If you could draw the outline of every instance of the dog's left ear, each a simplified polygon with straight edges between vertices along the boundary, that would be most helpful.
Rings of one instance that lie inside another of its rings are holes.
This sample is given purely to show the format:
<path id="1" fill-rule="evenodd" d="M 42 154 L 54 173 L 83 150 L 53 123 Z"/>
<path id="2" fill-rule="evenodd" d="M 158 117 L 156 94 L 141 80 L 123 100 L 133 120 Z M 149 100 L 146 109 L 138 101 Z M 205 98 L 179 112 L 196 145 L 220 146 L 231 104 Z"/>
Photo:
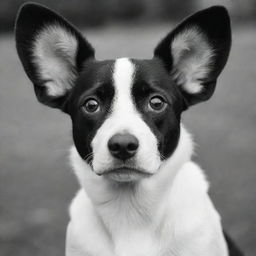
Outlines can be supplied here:
<path id="1" fill-rule="evenodd" d="M 220 6 L 214 6 L 199 12 L 187 18 L 161 41 L 155 49 L 154 56 L 161 59 L 164 63 L 165 67 L 176 83 L 182 94 L 187 107 L 210 98 L 214 91 L 218 77 L 225 65 L 229 55 L 231 44 L 231 31 L 229 15 L 226 9 Z"/>
<path id="2" fill-rule="evenodd" d="M 94 50 L 92 47 L 76 28 L 58 14 L 43 6 L 36 4 L 31 3 L 23 5 L 19 12 L 17 17 L 15 30 L 17 51 L 26 73 L 34 85 L 34 90 L 39 101 L 44 104 L 52 107 L 59 108 L 65 111 L 65 103 L 68 96 L 74 85 L 74 82 L 86 61 L 90 59 L 94 58 Z"/>

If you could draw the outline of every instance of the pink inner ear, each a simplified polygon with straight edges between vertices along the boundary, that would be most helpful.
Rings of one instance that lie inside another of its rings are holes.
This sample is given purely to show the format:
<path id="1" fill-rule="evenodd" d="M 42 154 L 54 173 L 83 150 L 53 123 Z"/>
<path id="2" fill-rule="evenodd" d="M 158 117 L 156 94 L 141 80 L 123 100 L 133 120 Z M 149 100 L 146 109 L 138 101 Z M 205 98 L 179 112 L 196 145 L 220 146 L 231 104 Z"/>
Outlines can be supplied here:
<path id="1" fill-rule="evenodd" d="M 214 51 L 210 46 L 206 37 L 201 33 L 199 28 L 195 27 L 188 27 L 175 36 L 171 44 L 171 52 L 173 59 L 173 67 L 172 74 L 178 85 L 182 87 L 186 92 L 193 94 L 200 93 L 203 88 L 200 81 L 206 78 L 210 71 L 210 67 Z"/>

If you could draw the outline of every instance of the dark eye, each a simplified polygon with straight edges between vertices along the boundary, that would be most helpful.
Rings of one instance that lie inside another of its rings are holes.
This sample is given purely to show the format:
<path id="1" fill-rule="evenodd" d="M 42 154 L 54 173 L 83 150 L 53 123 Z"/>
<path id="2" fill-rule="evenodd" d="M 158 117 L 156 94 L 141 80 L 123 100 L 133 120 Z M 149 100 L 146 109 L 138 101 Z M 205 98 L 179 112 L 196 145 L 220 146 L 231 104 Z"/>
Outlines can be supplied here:
<path id="1" fill-rule="evenodd" d="M 100 110 L 100 106 L 98 101 L 95 99 L 91 98 L 87 100 L 86 100 L 83 106 L 82 107 L 85 112 L 90 113 L 95 113 L 99 111 Z"/>
<path id="2" fill-rule="evenodd" d="M 154 97 L 150 98 L 149 103 L 149 109 L 152 111 L 160 112 L 165 109 L 166 105 L 167 105 L 164 99 L 160 96 L 152 96 Z"/>

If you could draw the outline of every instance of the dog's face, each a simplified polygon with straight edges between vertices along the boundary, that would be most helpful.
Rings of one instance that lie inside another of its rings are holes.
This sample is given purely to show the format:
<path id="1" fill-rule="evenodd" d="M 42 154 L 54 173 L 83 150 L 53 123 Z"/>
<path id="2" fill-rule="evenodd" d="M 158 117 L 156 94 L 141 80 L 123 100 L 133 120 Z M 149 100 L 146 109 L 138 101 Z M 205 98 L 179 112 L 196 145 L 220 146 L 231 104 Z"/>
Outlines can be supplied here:
<path id="1" fill-rule="evenodd" d="M 231 42 L 230 22 L 226 10 L 222 7 L 213 7 L 197 13 L 184 21 L 161 41 L 155 49 L 153 58 L 148 60 L 139 60 L 124 58 L 106 61 L 97 61 L 94 57 L 94 50 L 76 29 L 60 16 L 46 8 L 32 4 L 27 4 L 21 10 L 18 17 L 16 27 L 16 40 L 18 53 L 28 75 L 34 84 L 36 95 L 41 102 L 52 107 L 60 108 L 71 116 L 73 127 L 73 136 L 75 145 L 81 157 L 91 165 L 94 172 L 107 178 L 120 182 L 134 181 L 152 175 L 157 172 L 163 160 L 171 157 L 179 141 L 181 113 L 191 105 L 208 99 L 213 93 L 217 79 L 227 60 Z"/>
<path id="2" fill-rule="evenodd" d="M 93 60 L 87 63 L 70 96 L 67 107 L 73 121 L 73 135 L 75 144 L 79 153 L 84 159 L 88 158 L 97 174 L 109 174 L 106 176 L 118 179 L 128 179 L 153 174 L 158 168 L 162 159 L 170 156 L 175 148 L 179 138 L 180 115 L 183 109 L 182 98 L 175 86 L 170 86 L 173 82 L 164 69 L 160 61 L 156 59 L 152 60 L 135 60 L 122 58 L 114 61 L 108 61 L 98 62 Z M 128 169 L 125 175 L 124 168 Z M 132 171 L 135 175 L 130 175 Z"/>

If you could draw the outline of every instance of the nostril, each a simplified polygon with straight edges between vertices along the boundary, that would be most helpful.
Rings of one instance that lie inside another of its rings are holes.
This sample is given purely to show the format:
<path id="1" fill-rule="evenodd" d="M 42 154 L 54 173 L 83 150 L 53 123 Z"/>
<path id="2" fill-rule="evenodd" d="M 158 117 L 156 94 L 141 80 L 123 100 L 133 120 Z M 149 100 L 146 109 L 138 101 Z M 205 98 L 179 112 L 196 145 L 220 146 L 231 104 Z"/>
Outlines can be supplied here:
<path id="1" fill-rule="evenodd" d="M 118 152 L 120 149 L 120 144 L 116 143 L 109 143 L 109 149 L 113 152 Z"/>
<path id="2" fill-rule="evenodd" d="M 136 151 L 138 148 L 138 143 L 136 143 L 132 142 L 134 143 L 129 143 L 127 146 L 127 150 L 130 151 Z"/>

